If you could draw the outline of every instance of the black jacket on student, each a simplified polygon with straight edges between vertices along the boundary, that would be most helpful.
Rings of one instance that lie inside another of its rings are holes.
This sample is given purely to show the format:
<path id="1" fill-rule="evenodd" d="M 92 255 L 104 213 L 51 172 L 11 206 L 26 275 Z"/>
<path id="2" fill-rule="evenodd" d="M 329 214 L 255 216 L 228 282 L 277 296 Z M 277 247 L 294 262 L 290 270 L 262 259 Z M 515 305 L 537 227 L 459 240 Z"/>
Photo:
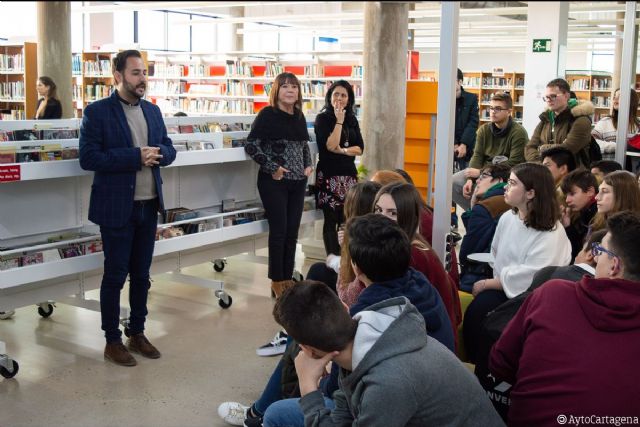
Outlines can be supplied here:
<path id="1" fill-rule="evenodd" d="M 464 160 L 468 162 L 471 158 L 475 146 L 476 136 L 479 120 L 479 112 L 478 97 L 474 93 L 467 92 L 461 87 L 461 94 L 460 98 L 456 98 L 455 134 L 454 144 L 465 144 L 467 148 L 467 153 Z"/>
<path id="2" fill-rule="evenodd" d="M 34 117 L 34 119 L 58 119 L 62 118 L 62 109 L 60 101 L 54 98 L 49 98 L 46 106 L 43 113 L 40 117 Z M 37 112 L 39 107 L 44 100 L 44 98 L 40 98 L 37 103 L 36 108 Z"/>

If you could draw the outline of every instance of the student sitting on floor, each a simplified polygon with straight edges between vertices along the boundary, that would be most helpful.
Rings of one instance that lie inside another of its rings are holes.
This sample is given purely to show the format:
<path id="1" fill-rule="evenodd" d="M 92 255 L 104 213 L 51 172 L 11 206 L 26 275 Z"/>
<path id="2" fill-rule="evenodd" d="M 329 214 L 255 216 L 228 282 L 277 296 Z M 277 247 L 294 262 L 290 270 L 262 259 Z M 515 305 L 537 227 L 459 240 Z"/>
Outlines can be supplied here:
<path id="1" fill-rule="evenodd" d="M 596 197 L 598 186 L 597 180 L 592 173 L 584 169 L 574 170 L 562 179 L 561 186 L 562 192 L 566 195 L 565 200 L 567 208 L 563 209 L 561 220 L 572 246 L 572 260 L 582 249 L 584 241 L 587 236 L 590 224 L 597 211 Z"/>

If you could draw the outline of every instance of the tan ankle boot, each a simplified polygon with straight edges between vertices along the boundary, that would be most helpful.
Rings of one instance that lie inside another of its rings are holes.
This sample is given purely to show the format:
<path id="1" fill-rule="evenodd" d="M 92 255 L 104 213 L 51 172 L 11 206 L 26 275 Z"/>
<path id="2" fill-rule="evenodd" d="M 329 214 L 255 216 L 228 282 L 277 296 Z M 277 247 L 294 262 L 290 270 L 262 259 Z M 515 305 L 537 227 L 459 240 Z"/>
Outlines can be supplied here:
<path id="1" fill-rule="evenodd" d="M 271 285 L 271 289 L 277 300 L 283 294 L 285 290 L 294 285 L 295 282 L 292 280 L 286 280 L 284 281 L 272 281 Z"/>

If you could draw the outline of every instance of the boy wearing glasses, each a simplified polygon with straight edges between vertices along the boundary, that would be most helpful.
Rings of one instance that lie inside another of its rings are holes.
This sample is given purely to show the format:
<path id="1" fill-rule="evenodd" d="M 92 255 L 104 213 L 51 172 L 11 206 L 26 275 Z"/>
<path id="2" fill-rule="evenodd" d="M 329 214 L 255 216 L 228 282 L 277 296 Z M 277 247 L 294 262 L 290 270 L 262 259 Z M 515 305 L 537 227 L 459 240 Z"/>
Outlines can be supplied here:
<path id="1" fill-rule="evenodd" d="M 453 175 L 453 201 L 465 210 L 469 210 L 471 206 L 470 201 L 473 190 L 474 181 L 480 176 L 480 170 L 489 165 L 500 157 L 507 158 L 506 162 L 509 167 L 524 162 L 524 148 L 528 140 L 527 132 L 521 125 L 513 121 L 510 114 L 512 107 L 512 99 L 508 93 L 497 93 L 492 96 L 489 109 L 491 122 L 484 125 L 477 131 L 475 149 L 468 168 Z"/>
<path id="2" fill-rule="evenodd" d="M 578 282 L 551 280 L 533 292 L 506 328 L 492 350 L 489 367 L 495 378 L 513 384 L 508 419 L 509 425 L 557 425 L 558 414 L 577 415 L 600 414 L 610 417 L 632 417 L 630 423 L 637 424 L 640 417 L 640 390 L 635 367 L 640 353 L 640 312 L 638 308 L 640 291 L 640 212 L 625 211 L 612 215 L 607 222 L 608 230 L 601 243 L 594 243 L 593 250 L 596 260 L 595 278 L 584 277 Z"/>
<path id="3" fill-rule="evenodd" d="M 542 160 L 541 153 L 553 145 L 560 145 L 570 150 L 575 157 L 577 166 L 582 166 L 586 167 L 590 164 L 589 147 L 591 140 L 591 121 L 590 117 L 594 111 L 593 104 L 589 101 L 582 101 L 570 100 L 570 87 L 566 80 L 560 78 L 550 81 L 546 86 L 544 99 L 548 109 L 539 115 L 540 121 L 525 149 L 525 161 L 538 162 Z"/>

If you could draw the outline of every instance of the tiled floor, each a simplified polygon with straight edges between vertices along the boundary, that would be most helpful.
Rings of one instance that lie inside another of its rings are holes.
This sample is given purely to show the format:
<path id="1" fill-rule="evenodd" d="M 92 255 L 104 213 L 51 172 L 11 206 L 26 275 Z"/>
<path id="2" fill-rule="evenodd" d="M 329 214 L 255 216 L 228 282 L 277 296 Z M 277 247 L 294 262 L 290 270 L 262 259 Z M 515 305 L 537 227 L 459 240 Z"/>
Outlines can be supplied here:
<path id="1" fill-rule="evenodd" d="M 37 314 L 35 306 L 20 308 L 12 319 L 0 321 L 0 339 L 6 343 L 8 354 L 19 362 L 20 370 L 14 379 L 0 379 L 0 427 L 32 426 L 227 426 L 217 415 L 217 407 L 222 401 L 233 400 L 249 403 L 257 398 L 279 357 L 265 358 L 256 356 L 254 349 L 270 340 L 278 328 L 271 315 L 273 304 L 270 294 L 266 265 L 256 264 L 231 258 L 223 273 L 214 273 L 210 263 L 184 269 L 184 273 L 225 280 L 225 288 L 234 299 L 230 309 L 221 309 L 212 291 L 194 286 L 170 282 L 160 276 L 155 276 L 150 295 L 147 335 L 163 354 L 161 359 L 151 360 L 137 356 L 138 366 L 126 368 L 103 361 L 104 340 L 100 328 L 100 313 L 59 303 L 50 318 L 43 319 Z M 305 274 L 309 267 L 299 258 L 297 264 Z M 92 291 L 86 297 L 98 298 L 98 291 Z"/>

